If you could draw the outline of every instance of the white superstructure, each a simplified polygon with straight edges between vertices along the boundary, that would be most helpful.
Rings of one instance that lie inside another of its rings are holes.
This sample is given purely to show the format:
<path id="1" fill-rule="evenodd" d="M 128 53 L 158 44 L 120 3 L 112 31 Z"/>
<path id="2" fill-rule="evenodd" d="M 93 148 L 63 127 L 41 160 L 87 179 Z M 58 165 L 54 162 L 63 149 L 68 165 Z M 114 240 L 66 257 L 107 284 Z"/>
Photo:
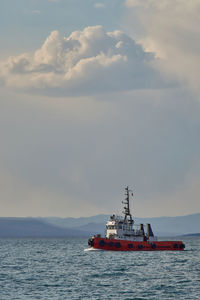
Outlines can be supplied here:
<path id="1" fill-rule="evenodd" d="M 146 235 L 145 233 L 143 224 L 135 225 L 130 212 L 129 201 L 129 195 L 130 191 L 128 187 L 124 190 L 126 190 L 126 194 L 125 202 L 122 202 L 125 204 L 123 213 L 125 214 L 124 218 L 120 216 L 114 215 L 110 216 L 110 219 L 107 221 L 106 226 L 106 238 L 111 239 L 119 239 L 135 241 L 139 241 L 152 240 L 150 241 L 156 240 L 156 237 L 154 237 L 150 224 L 146 224 Z"/>
<path id="2" fill-rule="evenodd" d="M 127 221 L 128 222 L 124 222 L 124 220 L 122 217 L 114 215 L 112 215 L 106 224 L 106 236 L 107 238 L 124 239 L 138 241 L 143 241 L 144 239 L 144 230 L 140 229 L 142 228 L 135 229 L 133 228 L 133 224 Z"/>

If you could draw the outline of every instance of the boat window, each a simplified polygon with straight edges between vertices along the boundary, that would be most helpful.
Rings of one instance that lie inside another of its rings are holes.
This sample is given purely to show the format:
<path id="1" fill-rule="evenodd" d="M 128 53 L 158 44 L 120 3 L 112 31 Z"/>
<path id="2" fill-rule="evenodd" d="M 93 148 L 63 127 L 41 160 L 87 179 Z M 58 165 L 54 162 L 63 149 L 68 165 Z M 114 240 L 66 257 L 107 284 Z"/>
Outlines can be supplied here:
<path id="1" fill-rule="evenodd" d="M 107 229 L 115 229 L 115 226 L 113 225 L 109 225 L 108 224 Z"/>

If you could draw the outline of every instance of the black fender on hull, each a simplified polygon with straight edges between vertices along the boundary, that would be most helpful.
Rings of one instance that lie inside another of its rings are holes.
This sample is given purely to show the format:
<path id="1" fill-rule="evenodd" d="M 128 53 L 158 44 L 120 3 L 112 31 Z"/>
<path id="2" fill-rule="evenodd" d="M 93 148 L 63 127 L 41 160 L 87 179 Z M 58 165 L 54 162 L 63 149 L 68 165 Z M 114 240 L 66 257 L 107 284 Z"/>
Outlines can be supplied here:
<path id="1" fill-rule="evenodd" d="M 94 243 L 94 241 L 91 237 L 88 241 L 88 245 L 92 247 L 93 247 Z"/>

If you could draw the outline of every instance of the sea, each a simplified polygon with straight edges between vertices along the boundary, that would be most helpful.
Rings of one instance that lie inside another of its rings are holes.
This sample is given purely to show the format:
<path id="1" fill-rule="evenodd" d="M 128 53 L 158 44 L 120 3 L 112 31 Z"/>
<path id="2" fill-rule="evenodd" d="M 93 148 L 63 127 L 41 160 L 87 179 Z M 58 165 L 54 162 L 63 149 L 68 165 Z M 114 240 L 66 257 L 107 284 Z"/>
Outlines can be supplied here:
<path id="1" fill-rule="evenodd" d="M 144 299 L 148 300 L 159 299 L 186 299 L 191 300 L 200 299 L 200 238 L 186 238 L 182 239 L 186 246 L 185 251 L 137 252 L 88 251 L 87 239 L 83 238 L 41 239 L 30 239 L 0 239 L 0 300 L 35 299 L 53 300 L 62 299 L 127 299 Z"/>

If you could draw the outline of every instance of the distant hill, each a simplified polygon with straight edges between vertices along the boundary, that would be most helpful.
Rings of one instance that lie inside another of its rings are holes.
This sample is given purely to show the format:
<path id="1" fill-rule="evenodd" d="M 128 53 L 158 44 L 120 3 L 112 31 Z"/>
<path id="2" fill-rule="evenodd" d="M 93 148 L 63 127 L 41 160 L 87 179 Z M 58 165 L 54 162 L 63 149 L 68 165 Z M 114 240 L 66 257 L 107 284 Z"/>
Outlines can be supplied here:
<path id="1" fill-rule="evenodd" d="M 102 215 L 98 215 L 89 217 L 71 218 L 73 217 L 63 218 L 55 217 L 41 218 L 43 217 L 39 218 L 39 219 L 59 227 L 70 228 L 82 226 L 87 225 L 90 223 L 97 224 L 103 224 L 104 228 L 106 223 L 109 217 L 109 215 L 105 215 L 101 214 Z"/>
<path id="2" fill-rule="evenodd" d="M 141 218 L 134 218 L 136 224 L 144 223 L 142 224 L 151 223 L 152 227 L 155 234 L 161 236 L 171 236 L 187 234 L 195 233 L 200 230 L 200 213 L 194 214 L 184 216 L 170 217 Z M 109 217 L 109 215 L 98 215 L 90 217 L 82 218 L 44 218 L 43 220 L 49 224 L 53 224 L 62 228 L 70 228 L 89 232 L 93 234 L 94 232 L 103 234 L 105 230 L 105 224 Z"/>
<path id="3" fill-rule="evenodd" d="M 98 216 L 75 218 L 60 218 L 56 217 L 44 218 L 0 218 L 0 238 L 3 237 L 89 237 L 89 236 L 97 233 L 104 234 L 105 230 L 105 224 L 109 217 L 109 215 L 96 215 Z M 143 224 L 150 223 L 155 234 L 159 236 L 173 236 L 182 235 L 199 236 L 200 226 L 200 214 L 193 214 L 190 215 L 175 217 L 140 218 L 134 218 L 136 224 L 143 223 Z"/>
<path id="4" fill-rule="evenodd" d="M 182 236 L 186 237 L 200 237 L 200 233 L 195 233 L 191 234 L 186 234 Z"/>
<path id="5" fill-rule="evenodd" d="M 36 218 L 0 218 L 0 237 L 6 238 L 21 237 L 73 237 L 88 236 L 88 233 L 74 229 L 61 228 L 47 223 L 43 221 Z"/>
<path id="6" fill-rule="evenodd" d="M 151 223 L 153 229 L 156 234 L 164 236 L 169 235 L 179 235 L 195 233 L 199 231 L 200 229 L 200 213 L 196 214 L 193 214 L 184 216 L 170 217 L 149 218 L 148 220 L 147 218 L 141 219 L 136 219 L 140 222 L 145 224 L 147 223 Z"/>

